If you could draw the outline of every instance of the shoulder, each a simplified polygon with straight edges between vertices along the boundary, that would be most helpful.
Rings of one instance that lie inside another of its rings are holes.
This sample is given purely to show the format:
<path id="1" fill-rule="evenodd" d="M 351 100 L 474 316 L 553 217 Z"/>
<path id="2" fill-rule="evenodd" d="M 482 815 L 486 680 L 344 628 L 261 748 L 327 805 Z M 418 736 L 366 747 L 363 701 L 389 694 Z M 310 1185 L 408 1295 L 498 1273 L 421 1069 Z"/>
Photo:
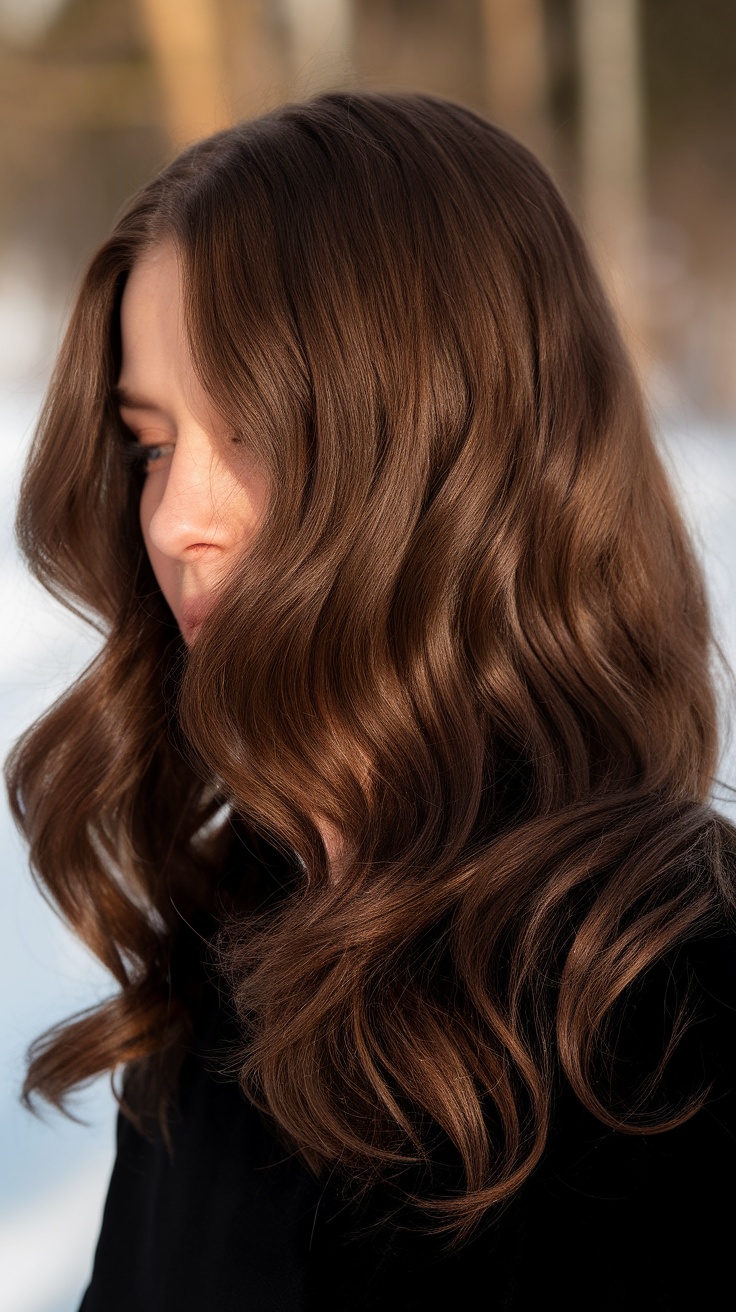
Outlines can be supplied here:
<path id="1" fill-rule="evenodd" d="M 600 1064 L 601 1095 L 638 1136 L 646 1127 L 668 1119 L 667 1109 L 683 1108 L 689 1103 L 701 1101 L 704 1108 L 725 1099 L 731 1107 L 736 1099 L 736 930 L 723 919 L 670 948 L 634 978 L 612 1007 Z M 561 1125 L 567 1130 L 572 1118 L 576 1125 L 584 1123 L 584 1114 L 563 1076 L 558 1101 Z M 591 1115 L 590 1124 L 602 1129 L 601 1122 Z"/>
<path id="2" fill-rule="evenodd" d="M 736 1087 L 736 930 L 723 921 L 675 946 L 634 982 L 620 1012 L 623 1054 L 644 1071 L 650 1069 L 652 1061 L 664 1063 L 664 1087 L 669 1096 L 680 1097 L 694 1078 L 713 1086 L 716 1093 L 723 1093 Z"/>
<path id="3" fill-rule="evenodd" d="M 560 1196 L 605 1200 L 627 1200 L 630 1217 L 641 1207 L 644 1213 L 668 1218 L 673 1234 L 678 1230 L 673 1209 L 682 1217 L 689 1215 L 696 1199 L 702 1214 L 709 1213 L 722 1187 L 736 1170 L 736 932 L 724 923 L 678 944 L 634 981 L 620 1005 L 611 1035 L 611 1099 L 625 1124 L 617 1129 L 605 1124 L 584 1107 L 564 1080 L 554 1109 L 547 1156 L 541 1172 L 547 1189 Z"/>

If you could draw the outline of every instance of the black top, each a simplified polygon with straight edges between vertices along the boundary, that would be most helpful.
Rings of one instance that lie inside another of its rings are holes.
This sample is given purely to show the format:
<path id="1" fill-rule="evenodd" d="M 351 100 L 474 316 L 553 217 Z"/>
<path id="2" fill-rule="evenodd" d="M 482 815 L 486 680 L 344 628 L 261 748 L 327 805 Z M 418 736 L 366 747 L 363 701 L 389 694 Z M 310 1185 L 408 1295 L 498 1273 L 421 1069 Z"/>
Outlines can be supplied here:
<path id="1" fill-rule="evenodd" d="M 233 1026 L 212 984 L 178 1082 L 178 1115 L 172 1119 L 173 1165 L 159 1137 L 151 1144 L 125 1118 L 118 1117 L 117 1151 L 91 1279 L 79 1312 L 356 1312 L 364 1310 L 515 1309 L 563 1308 L 591 1312 L 668 1312 L 733 1306 L 736 1301 L 733 1183 L 736 1178 L 736 935 L 725 933 L 689 943 L 650 973 L 631 1013 L 631 1032 L 645 1045 L 671 1007 L 673 988 L 692 978 L 700 1018 L 688 1034 L 673 1069 L 685 1092 L 714 1080 L 707 1104 L 685 1125 L 658 1135 L 630 1135 L 611 1131 L 585 1111 L 568 1088 L 558 1095 L 546 1156 L 524 1187 L 458 1253 L 443 1257 L 438 1240 L 385 1224 L 376 1231 L 363 1224 L 371 1212 L 346 1205 L 330 1182 L 319 1184 L 301 1163 L 282 1148 L 235 1083 L 213 1073 L 208 1057 Z"/>

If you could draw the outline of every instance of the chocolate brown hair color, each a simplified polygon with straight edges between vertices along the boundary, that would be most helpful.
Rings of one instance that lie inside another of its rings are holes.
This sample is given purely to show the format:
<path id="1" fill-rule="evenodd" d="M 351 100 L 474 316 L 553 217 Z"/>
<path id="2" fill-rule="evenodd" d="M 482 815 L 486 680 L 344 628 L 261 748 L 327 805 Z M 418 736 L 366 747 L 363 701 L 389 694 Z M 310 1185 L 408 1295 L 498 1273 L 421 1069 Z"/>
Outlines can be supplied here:
<path id="1" fill-rule="evenodd" d="M 669 1042 L 625 1103 L 610 1094 L 616 1026 L 633 987 L 670 949 L 733 918 L 735 831 L 709 803 L 719 749 L 713 639 L 703 578 L 652 438 L 639 386 L 579 232 L 551 179 L 526 148 L 467 108 L 426 95 L 349 92 L 285 106 L 191 146 L 136 196 L 86 272 L 28 461 L 18 515 L 19 540 L 32 571 L 59 600 L 97 625 L 105 643 L 78 681 L 18 742 L 6 765 L 10 799 L 37 877 L 67 923 L 113 974 L 119 990 L 109 1001 L 48 1032 L 33 1044 L 24 1090 L 62 1107 L 68 1090 L 106 1070 L 136 1073 L 122 1107 L 133 1117 L 155 1106 L 164 1128 L 174 1055 L 187 1043 L 192 1003 L 179 940 L 199 908 L 212 908 L 233 816 L 252 841 L 292 862 L 281 897 L 260 903 L 247 843 L 216 946 L 243 1033 L 231 1066 L 281 1136 L 317 1174 L 338 1167 L 364 1188 L 431 1161 L 438 1142 L 456 1156 L 461 1187 L 414 1193 L 432 1225 L 462 1239 L 495 1202 L 510 1197 L 540 1160 L 559 1079 L 606 1125 L 634 1132 L 668 1128 L 695 1112 L 707 1090 L 663 1109 L 656 1083 L 688 1016 L 677 1013 Z M 127 272 L 146 249 L 172 237 L 182 257 L 194 367 L 231 431 L 265 462 L 273 492 L 262 528 L 187 653 L 152 574 L 138 525 L 139 476 L 130 468 L 112 394 L 120 362 L 119 303 Z M 317 819 L 324 816 L 348 840 L 349 861 L 334 880 Z"/>

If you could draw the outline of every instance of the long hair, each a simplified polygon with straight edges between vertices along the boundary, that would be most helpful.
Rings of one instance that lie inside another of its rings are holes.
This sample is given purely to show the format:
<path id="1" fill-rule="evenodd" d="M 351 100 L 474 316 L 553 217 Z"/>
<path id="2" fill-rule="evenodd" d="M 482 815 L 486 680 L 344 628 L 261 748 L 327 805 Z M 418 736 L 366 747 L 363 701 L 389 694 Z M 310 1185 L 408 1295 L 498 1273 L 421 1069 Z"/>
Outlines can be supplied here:
<path id="1" fill-rule="evenodd" d="M 121 1099 L 130 1116 L 155 1105 L 164 1130 L 173 1065 L 192 1024 L 191 960 L 176 947 L 198 911 L 212 912 L 233 819 L 287 870 L 279 895 L 259 901 L 254 847 L 245 842 L 214 942 L 231 993 L 243 1038 L 231 1064 L 251 1098 L 315 1174 L 336 1167 L 365 1188 L 431 1162 L 438 1142 L 458 1165 L 462 1187 L 415 1196 L 434 1226 L 462 1238 L 496 1201 L 510 1197 L 541 1159 L 559 1077 L 603 1123 L 629 1131 L 663 1129 L 694 1113 L 704 1093 L 654 1114 L 641 1089 L 652 1089 L 686 1019 L 677 1014 L 665 1053 L 653 1053 L 651 1078 L 622 1101 L 611 1094 L 612 1031 L 631 987 L 672 948 L 732 915 L 734 830 L 709 804 L 719 746 L 713 639 L 704 582 L 652 437 L 638 384 L 578 229 L 548 174 L 521 144 L 467 108 L 423 94 L 327 93 L 228 129 L 187 149 L 135 197 L 85 274 L 22 482 L 17 531 L 30 569 L 57 598 L 98 626 L 105 643 L 81 677 L 17 744 L 7 763 L 8 792 L 36 874 L 65 920 L 115 976 L 115 996 L 35 1041 L 24 1088 L 62 1107 L 68 1090 L 103 1071 L 136 1071 L 139 1106 Z M 180 251 L 194 368 L 234 437 L 264 461 L 272 493 L 259 535 L 233 569 L 188 653 L 145 557 L 137 513 L 140 489 L 112 398 L 120 361 L 119 306 L 126 275 L 142 253 L 165 238 Z M 347 840 L 342 876 L 333 879 L 319 824 L 325 819 Z"/>

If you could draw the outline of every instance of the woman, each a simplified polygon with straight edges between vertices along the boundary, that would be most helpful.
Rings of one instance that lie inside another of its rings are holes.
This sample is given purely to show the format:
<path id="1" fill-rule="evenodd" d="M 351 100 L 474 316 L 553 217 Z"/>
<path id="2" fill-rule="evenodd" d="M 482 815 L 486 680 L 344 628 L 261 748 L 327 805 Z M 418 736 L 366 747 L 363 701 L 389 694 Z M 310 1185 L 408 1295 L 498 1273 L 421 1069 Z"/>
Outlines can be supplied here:
<path id="1" fill-rule="evenodd" d="M 18 744 L 7 766 L 10 795 L 36 871 L 67 921 L 115 975 L 117 994 L 34 1044 L 24 1090 L 61 1106 L 68 1090 L 103 1071 L 122 1071 L 117 1157 L 84 1310 L 445 1308 L 451 1306 L 667 1309 L 710 1305 L 728 1271 L 730 1211 L 718 1197 L 736 1167 L 734 829 L 709 804 L 718 751 L 712 636 L 703 581 L 650 434 L 638 386 L 578 231 L 548 175 L 521 145 L 465 107 L 421 94 L 333 93 L 284 107 L 190 147 L 136 197 L 90 265 L 66 336 L 22 489 L 18 532 L 32 570 L 56 596 L 99 627 L 106 641 L 85 674 Z"/>

